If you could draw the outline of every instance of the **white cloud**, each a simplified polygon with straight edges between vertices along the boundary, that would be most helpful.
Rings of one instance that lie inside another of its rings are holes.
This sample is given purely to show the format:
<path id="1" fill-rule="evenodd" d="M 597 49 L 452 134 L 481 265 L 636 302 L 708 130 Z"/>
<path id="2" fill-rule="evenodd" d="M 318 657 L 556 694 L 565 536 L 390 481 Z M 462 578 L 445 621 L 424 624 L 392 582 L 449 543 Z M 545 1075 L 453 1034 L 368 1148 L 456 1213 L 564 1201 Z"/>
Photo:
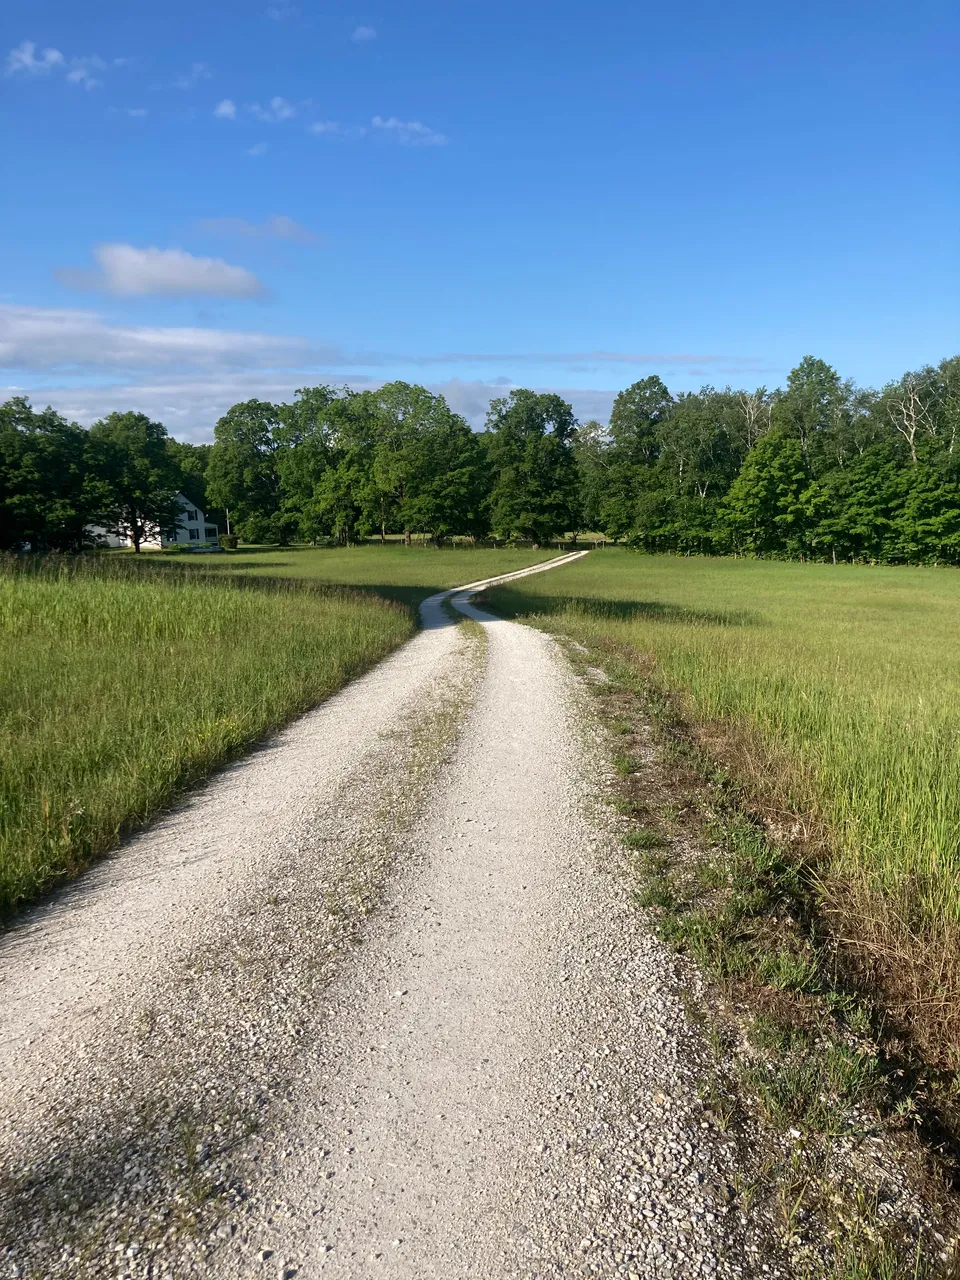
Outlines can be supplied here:
<path id="1" fill-rule="evenodd" d="M 445 145 L 448 140 L 446 136 L 417 121 L 403 121 L 395 117 L 385 119 L 376 115 L 371 122 L 373 129 L 383 136 L 392 138 L 404 145 Z"/>
<path id="2" fill-rule="evenodd" d="M 281 96 L 274 96 L 265 107 L 258 103 L 249 104 L 248 110 L 255 118 L 263 122 L 274 123 L 279 123 L 296 116 L 297 110 L 291 103 Z"/>
<path id="3" fill-rule="evenodd" d="M 106 244 L 95 247 L 94 255 L 100 271 L 59 270 L 56 274 L 60 281 L 70 287 L 105 291 L 116 296 L 128 297 L 154 295 L 172 297 L 191 297 L 206 296 L 245 298 L 264 296 L 265 290 L 256 276 L 245 268 L 229 264 L 221 259 L 196 257 L 180 249 L 137 248 L 128 244 Z"/>
<path id="4" fill-rule="evenodd" d="M 218 103 L 214 109 L 213 114 L 216 118 L 221 119 L 234 120 L 236 117 L 236 107 L 233 101 L 229 99 L 224 99 Z"/>
<path id="5" fill-rule="evenodd" d="M 356 139 L 364 137 L 368 131 L 362 126 L 345 125 L 335 121 L 317 121 L 308 126 L 308 132 L 318 135 L 338 136 L 349 139 Z"/>
<path id="6" fill-rule="evenodd" d="M 291 400 L 296 388 L 321 382 L 345 383 L 359 390 L 382 385 L 384 368 L 404 370 L 399 376 L 418 382 L 417 370 L 441 360 L 470 360 L 470 355 L 440 357 L 346 351 L 339 345 L 299 337 L 212 328 L 127 326 L 111 324 L 94 310 L 42 308 L 0 304 L 0 367 L 13 373 L 19 384 L 0 388 L 0 399 L 26 393 L 36 405 L 50 404 L 69 417 L 88 423 L 113 409 L 136 408 L 165 423 L 174 433 L 198 439 L 211 439 L 213 423 L 236 401 L 252 397 L 274 401 Z M 491 400 L 522 384 L 514 377 L 429 378 L 427 388 L 445 395 L 453 408 L 479 427 Z M 541 375 L 531 389 L 556 392 L 571 403 L 580 420 L 607 419 L 616 391 L 609 389 L 571 385 L 567 374 L 554 379 Z M 666 373 L 668 363 L 687 364 L 677 371 L 685 376 L 696 356 L 633 356 L 610 351 L 610 363 L 656 365 Z M 575 362 L 575 355 L 502 356 L 503 361 Z M 623 370 L 622 383 L 638 376 Z M 728 357 L 712 356 L 710 362 L 725 362 Z"/>
<path id="7" fill-rule="evenodd" d="M 169 87 L 181 90 L 189 90 L 195 87 L 202 81 L 213 78 L 209 66 L 202 62 L 194 62 L 188 72 L 177 77 L 171 82 Z"/>
<path id="8" fill-rule="evenodd" d="M 229 217 L 200 219 L 194 225 L 202 233 L 217 236 L 238 237 L 252 239 L 277 239 L 289 242 L 304 244 L 317 244 L 323 239 L 288 216 L 271 214 L 261 223 L 253 223 L 238 217 Z"/>
<path id="9" fill-rule="evenodd" d="M 6 76 L 22 73 L 33 76 L 42 75 L 55 70 L 63 72 L 68 83 L 80 85 L 89 90 L 103 87 L 103 80 L 93 73 L 107 71 L 108 63 L 98 55 L 74 57 L 68 61 L 60 51 L 54 48 L 45 48 L 38 57 L 37 45 L 31 41 L 24 41 L 21 45 L 9 52 L 6 59 L 5 72 Z M 109 65 L 117 68 L 130 63 L 128 58 L 114 58 Z"/>
<path id="10" fill-rule="evenodd" d="M 34 41 L 23 41 L 20 46 L 8 52 L 5 68 L 5 75 L 11 75 L 21 71 L 29 75 L 45 74 L 55 67 L 61 67 L 66 63 L 63 54 L 55 48 L 45 48 L 37 58 L 37 47 Z"/>
<path id="11" fill-rule="evenodd" d="M 432 355 L 369 351 L 346 352 L 338 345 L 295 336 L 192 327 L 115 326 L 91 309 L 31 307 L 0 303 L 0 368 L 30 370 L 69 370 L 76 373 L 178 371 L 228 372 L 237 368 L 320 370 L 394 368 L 495 362 L 505 367 L 556 365 L 570 370 L 584 359 L 583 353 L 526 353 L 493 355 L 455 352 Z M 760 360 L 716 355 L 592 352 L 589 356 L 607 366 L 671 369 L 683 375 L 700 365 L 727 373 L 772 372 Z M 503 394 L 519 384 L 515 378 L 488 375 L 475 380 L 450 379 L 450 386 L 493 388 L 492 394 Z M 468 389 L 461 392 L 467 404 Z"/>
<path id="12" fill-rule="evenodd" d="M 756 358 L 746 357 L 741 358 L 720 354 L 691 353 L 625 352 L 594 350 L 578 352 L 529 352 L 501 353 L 447 352 L 418 358 L 421 364 L 487 364 L 562 365 L 576 372 L 584 371 L 594 366 L 625 365 L 691 369 L 705 377 L 712 367 L 721 366 L 715 371 L 733 373 L 739 371 L 765 372 L 771 370 Z"/>
<path id="13" fill-rule="evenodd" d="M 123 110 L 125 114 L 132 118 L 145 118 L 148 114 L 148 109 L 141 107 L 135 108 L 124 108 Z"/>
<path id="14" fill-rule="evenodd" d="M 376 29 L 371 26 L 361 25 L 355 28 L 351 37 L 354 42 L 367 42 L 376 38 Z"/>
<path id="15" fill-rule="evenodd" d="M 93 71 L 103 71 L 106 67 L 106 63 L 95 55 L 90 57 L 72 59 L 66 78 L 69 82 L 83 85 L 86 89 L 91 90 L 103 86 L 103 81 L 93 75 Z"/>
<path id="16" fill-rule="evenodd" d="M 268 144 L 264 142 L 260 142 L 248 149 L 247 154 L 248 156 L 256 158 L 265 154 L 268 149 Z"/>
<path id="17" fill-rule="evenodd" d="M 306 369 L 313 365 L 340 367 L 347 363 L 340 347 L 299 338 L 254 332 L 193 327 L 126 326 L 110 324 L 98 312 L 88 309 L 32 307 L 0 303 L 0 368 L 39 371 L 69 371 L 72 377 L 108 374 L 115 376 L 162 371 L 170 375 L 191 371 L 226 372 L 238 369 Z"/>
<path id="18" fill-rule="evenodd" d="M 299 8 L 295 5 L 289 4 L 275 4 L 267 7 L 265 11 L 266 16 L 275 21 L 284 21 L 297 17 L 300 12 Z"/>

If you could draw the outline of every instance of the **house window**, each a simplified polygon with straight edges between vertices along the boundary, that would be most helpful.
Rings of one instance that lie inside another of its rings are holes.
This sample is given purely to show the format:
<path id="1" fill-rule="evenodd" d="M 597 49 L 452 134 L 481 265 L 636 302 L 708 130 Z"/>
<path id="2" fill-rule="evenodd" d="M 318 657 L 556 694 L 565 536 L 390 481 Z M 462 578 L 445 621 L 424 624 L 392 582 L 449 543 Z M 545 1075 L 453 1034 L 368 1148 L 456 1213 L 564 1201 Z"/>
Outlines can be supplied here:
<path id="1" fill-rule="evenodd" d="M 193 521 L 197 521 L 198 517 L 198 512 L 195 510 L 187 510 L 185 513 L 185 519 L 189 522 Z"/>
<path id="2" fill-rule="evenodd" d="M 205 537 L 208 539 L 216 539 L 219 535 L 219 530 L 215 527 L 206 527 L 205 532 Z"/>
<path id="3" fill-rule="evenodd" d="M 199 528 L 191 526 L 188 531 L 190 540 L 199 540 L 200 534 Z"/>

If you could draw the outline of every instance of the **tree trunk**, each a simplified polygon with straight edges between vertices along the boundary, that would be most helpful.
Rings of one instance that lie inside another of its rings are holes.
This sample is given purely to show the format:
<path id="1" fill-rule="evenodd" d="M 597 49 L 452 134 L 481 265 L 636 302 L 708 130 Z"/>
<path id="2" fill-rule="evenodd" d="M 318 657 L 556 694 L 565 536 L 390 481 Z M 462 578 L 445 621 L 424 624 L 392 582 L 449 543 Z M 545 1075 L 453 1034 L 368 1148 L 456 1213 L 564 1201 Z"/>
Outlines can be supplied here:
<path id="1" fill-rule="evenodd" d="M 411 546 L 412 542 L 412 538 L 411 533 L 409 529 L 405 529 L 403 535 L 403 541 L 405 546 Z"/>

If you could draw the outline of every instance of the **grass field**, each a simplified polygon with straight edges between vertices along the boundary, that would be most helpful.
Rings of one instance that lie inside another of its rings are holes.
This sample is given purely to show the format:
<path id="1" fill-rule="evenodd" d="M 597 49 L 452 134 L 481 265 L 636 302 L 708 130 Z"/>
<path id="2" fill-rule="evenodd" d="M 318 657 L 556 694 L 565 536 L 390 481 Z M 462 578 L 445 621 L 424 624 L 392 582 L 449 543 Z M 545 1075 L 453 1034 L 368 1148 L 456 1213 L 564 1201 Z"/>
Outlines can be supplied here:
<path id="1" fill-rule="evenodd" d="M 8 914 L 115 844 L 121 833 L 154 814 L 185 787 L 258 738 L 326 697 L 409 637 L 416 627 L 411 607 L 433 591 L 524 566 L 557 552 L 444 550 L 392 546 L 326 550 L 276 550 L 175 560 L 154 556 L 112 556 L 61 562 L 0 561 L 0 914 Z"/>
<path id="2" fill-rule="evenodd" d="M 405 547 L 395 541 L 382 546 L 367 544 L 348 548 L 316 549 L 305 547 L 243 551 L 203 558 L 203 567 L 225 572 L 300 578 L 310 582 L 358 588 L 413 606 L 434 592 L 514 570 L 564 554 L 557 550 L 444 548 L 440 550 L 429 546 Z"/>
<path id="3" fill-rule="evenodd" d="M 11 562 L 0 568 L 0 863 L 0 912 L 9 912 L 115 843 L 121 831 L 157 811 L 181 789 L 258 737 L 321 700 L 412 634 L 412 616 L 401 606 L 354 593 L 327 592 L 292 584 L 211 582 L 172 565 L 148 574 L 93 562 L 29 572 Z"/>
<path id="4" fill-rule="evenodd" d="M 770 812 L 801 816 L 808 830 L 825 834 L 829 851 L 823 870 L 823 893 L 846 908 L 842 929 L 874 954 L 879 968 L 922 967 L 919 998 L 931 1007 L 960 1009 L 958 942 L 960 932 L 960 574 L 955 569 L 838 567 L 725 559 L 655 557 L 607 548 L 563 570 L 492 590 L 493 607 L 507 616 L 525 616 L 598 647 L 614 646 L 654 664 L 654 680 L 682 694 L 688 719 L 711 727 L 706 738 Z"/>

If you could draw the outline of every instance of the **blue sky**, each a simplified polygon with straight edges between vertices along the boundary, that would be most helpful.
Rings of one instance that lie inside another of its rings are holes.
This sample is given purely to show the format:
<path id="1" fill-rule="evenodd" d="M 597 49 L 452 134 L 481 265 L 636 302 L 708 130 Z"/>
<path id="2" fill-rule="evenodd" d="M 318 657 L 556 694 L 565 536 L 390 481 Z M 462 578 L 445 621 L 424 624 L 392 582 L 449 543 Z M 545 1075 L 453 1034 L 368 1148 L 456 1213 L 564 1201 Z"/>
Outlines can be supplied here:
<path id="1" fill-rule="evenodd" d="M 804 353 L 818 354 L 861 383 L 877 384 L 960 349 L 958 182 L 960 12 L 953 0 L 756 2 L 554 3 L 235 0 L 202 4 L 7 0 L 4 6 L 5 267 L 0 286 L 0 342 L 6 387 L 88 422 L 111 408 L 143 408 L 181 438 L 210 439 L 215 418 L 240 397 L 288 397 L 296 386 L 323 381 L 361 386 L 400 376 L 440 389 L 477 423 L 490 396 L 516 384 L 564 391 L 582 417 L 606 416 L 615 390 L 656 371 L 678 392 L 711 383 L 777 386 Z"/>

